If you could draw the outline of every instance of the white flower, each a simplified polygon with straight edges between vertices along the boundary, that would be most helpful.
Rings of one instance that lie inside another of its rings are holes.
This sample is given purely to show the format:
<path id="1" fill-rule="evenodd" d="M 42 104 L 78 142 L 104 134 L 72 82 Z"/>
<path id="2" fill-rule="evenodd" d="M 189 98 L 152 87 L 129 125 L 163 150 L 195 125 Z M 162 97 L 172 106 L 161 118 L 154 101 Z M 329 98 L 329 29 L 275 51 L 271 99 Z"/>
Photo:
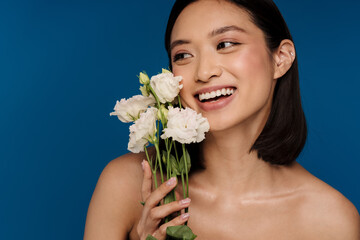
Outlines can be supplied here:
<path id="1" fill-rule="evenodd" d="M 152 107 L 145 112 L 140 114 L 140 118 L 135 121 L 133 125 L 130 126 L 130 137 L 128 145 L 128 150 L 134 153 L 138 153 L 144 151 L 144 146 L 148 144 L 149 140 L 152 143 L 154 138 L 156 130 L 157 109 Z"/>
<path id="2" fill-rule="evenodd" d="M 205 139 L 205 134 L 210 128 L 209 124 L 206 118 L 202 117 L 202 115 L 189 108 L 181 109 L 177 108 L 169 107 L 167 127 L 162 131 L 164 132 L 161 136 L 163 139 L 172 137 L 175 140 L 181 143 L 185 143 L 187 144 L 191 143 L 200 142 Z"/>
<path id="3" fill-rule="evenodd" d="M 183 85 L 179 84 L 182 79 L 182 77 L 180 76 L 176 76 L 175 78 L 173 74 L 169 72 L 165 72 L 151 77 L 150 84 L 153 89 L 158 97 L 161 103 L 172 102 L 174 99 L 179 93 L 183 86 Z"/>
<path id="4" fill-rule="evenodd" d="M 145 97 L 141 95 L 136 95 L 129 99 L 121 99 L 121 101 L 117 101 L 115 106 L 114 108 L 114 112 L 110 113 L 110 117 L 114 115 L 118 116 L 119 120 L 123 122 L 129 122 L 134 121 L 139 118 L 140 114 L 141 113 L 145 111 L 149 106 L 153 106 L 156 102 L 153 96 L 147 97 Z"/>

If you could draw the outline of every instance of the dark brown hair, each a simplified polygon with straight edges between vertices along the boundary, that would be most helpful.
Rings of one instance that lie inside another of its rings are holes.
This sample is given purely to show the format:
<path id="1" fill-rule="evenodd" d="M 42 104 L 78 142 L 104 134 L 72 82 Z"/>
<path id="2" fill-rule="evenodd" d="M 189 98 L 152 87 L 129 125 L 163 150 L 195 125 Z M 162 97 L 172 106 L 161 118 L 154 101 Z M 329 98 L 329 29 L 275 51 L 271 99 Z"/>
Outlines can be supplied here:
<path id="1" fill-rule="evenodd" d="M 271 110 L 267 121 L 261 133 L 250 150 L 256 150 L 259 158 L 264 160 L 273 164 L 284 165 L 289 164 L 296 160 L 303 148 L 306 141 L 307 131 L 305 116 L 302 108 L 300 95 L 299 78 L 297 58 L 296 57 L 291 67 L 277 82 L 274 92 Z M 287 39 L 293 41 L 289 30 L 285 21 L 277 7 L 272 0 L 225 0 L 247 11 L 249 14 L 253 23 L 263 31 L 268 49 L 272 53 L 278 48 L 282 40 Z M 171 70 L 171 58 L 170 45 L 171 33 L 176 20 L 184 8 L 197 0 L 176 0 L 169 17 L 165 37 L 165 47 L 169 56 L 170 68 Z M 198 147 L 194 146 L 190 146 L 191 152 L 198 154 Z"/>

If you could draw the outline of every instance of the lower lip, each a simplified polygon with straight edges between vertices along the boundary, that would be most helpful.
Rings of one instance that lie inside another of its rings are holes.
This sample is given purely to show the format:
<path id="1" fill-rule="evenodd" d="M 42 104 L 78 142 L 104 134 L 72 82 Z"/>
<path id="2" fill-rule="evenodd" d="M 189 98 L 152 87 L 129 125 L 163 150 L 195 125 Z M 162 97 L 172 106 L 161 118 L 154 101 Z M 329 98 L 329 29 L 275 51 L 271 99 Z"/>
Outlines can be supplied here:
<path id="1" fill-rule="evenodd" d="M 237 92 L 235 90 L 234 93 L 231 95 L 225 98 L 222 98 L 216 101 L 202 102 L 197 98 L 198 104 L 201 109 L 205 111 L 209 111 L 218 110 L 223 108 L 229 104 L 232 100 Z"/>

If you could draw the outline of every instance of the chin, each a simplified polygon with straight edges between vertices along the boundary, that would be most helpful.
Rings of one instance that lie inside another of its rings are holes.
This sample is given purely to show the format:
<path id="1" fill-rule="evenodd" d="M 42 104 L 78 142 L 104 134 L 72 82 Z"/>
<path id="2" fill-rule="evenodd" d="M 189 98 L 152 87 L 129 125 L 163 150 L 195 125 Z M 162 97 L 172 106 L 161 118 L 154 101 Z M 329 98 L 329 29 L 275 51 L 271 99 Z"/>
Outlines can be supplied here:
<path id="1" fill-rule="evenodd" d="M 225 119 L 223 118 L 219 118 L 219 116 L 218 115 L 213 117 L 208 116 L 204 115 L 208 120 L 210 125 L 210 132 L 217 132 L 227 130 L 232 128 L 236 124 L 231 123 L 229 118 Z"/>

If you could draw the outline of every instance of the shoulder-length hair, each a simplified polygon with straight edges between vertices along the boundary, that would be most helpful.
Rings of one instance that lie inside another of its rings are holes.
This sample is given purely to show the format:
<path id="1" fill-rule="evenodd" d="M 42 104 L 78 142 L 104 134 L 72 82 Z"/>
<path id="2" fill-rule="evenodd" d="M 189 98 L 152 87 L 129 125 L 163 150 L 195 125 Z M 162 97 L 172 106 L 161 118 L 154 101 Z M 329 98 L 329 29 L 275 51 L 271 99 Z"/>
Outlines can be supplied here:
<path id="1" fill-rule="evenodd" d="M 291 67 L 283 76 L 278 79 L 275 87 L 271 109 L 268 119 L 262 131 L 249 151 L 257 150 L 258 158 L 270 163 L 280 165 L 287 165 L 295 161 L 302 150 L 306 141 L 307 131 L 305 116 L 302 108 L 300 95 L 299 78 L 297 58 L 296 57 Z M 248 12 L 254 24 L 263 31 L 268 49 L 271 53 L 277 50 L 282 40 L 287 39 L 293 41 L 290 32 L 284 19 L 276 5 L 272 0 L 223 0 L 238 6 Z M 171 33 L 176 20 L 184 8 L 197 0 L 176 0 L 169 17 L 165 35 L 165 47 L 168 54 L 171 70 L 171 58 L 170 45 Z M 194 151 L 195 147 L 189 147 Z"/>

